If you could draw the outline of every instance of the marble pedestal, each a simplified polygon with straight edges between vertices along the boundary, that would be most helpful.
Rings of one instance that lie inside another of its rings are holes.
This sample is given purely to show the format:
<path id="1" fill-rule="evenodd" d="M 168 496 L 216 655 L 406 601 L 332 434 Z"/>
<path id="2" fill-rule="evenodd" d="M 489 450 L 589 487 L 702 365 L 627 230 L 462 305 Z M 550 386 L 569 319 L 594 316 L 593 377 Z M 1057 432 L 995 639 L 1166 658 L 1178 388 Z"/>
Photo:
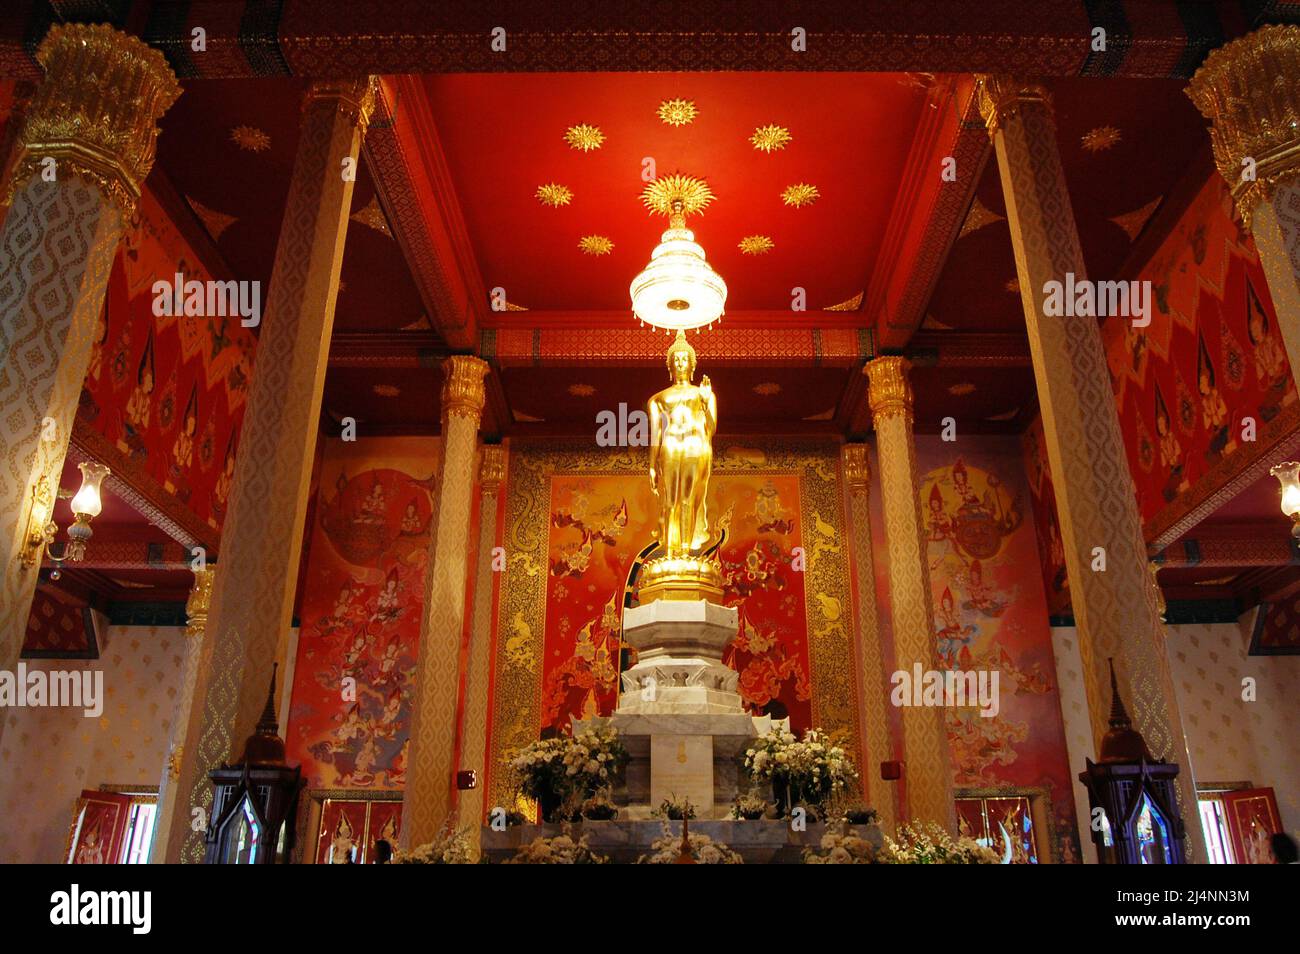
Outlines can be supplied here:
<path id="1" fill-rule="evenodd" d="M 701 819 L 726 817 L 744 779 L 743 758 L 747 743 L 770 727 L 770 718 L 747 715 L 736 687 L 738 675 L 722 662 L 723 653 L 738 629 L 737 610 L 705 601 L 658 600 L 625 612 L 623 640 L 638 650 L 638 663 L 623 674 L 619 706 L 610 720 L 630 755 L 623 786 L 614 794 L 623 818 L 646 820 L 665 798 L 689 799 Z M 585 724 L 575 721 L 575 733 Z"/>

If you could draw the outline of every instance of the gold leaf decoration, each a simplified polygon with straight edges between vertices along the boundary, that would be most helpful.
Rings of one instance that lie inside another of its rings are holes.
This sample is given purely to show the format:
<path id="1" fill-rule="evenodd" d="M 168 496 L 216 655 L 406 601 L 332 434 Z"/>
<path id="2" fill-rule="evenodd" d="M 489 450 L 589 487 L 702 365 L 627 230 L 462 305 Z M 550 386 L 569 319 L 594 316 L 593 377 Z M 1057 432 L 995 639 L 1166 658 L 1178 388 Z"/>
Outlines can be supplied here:
<path id="1" fill-rule="evenodd" d="M 750 142 L 756 150 L 769 154 L 782 149 L 792 141 L 792 136 L 787 128 L 777 125 L 767 125 L 761 127 L 757 127 L 750 138 Z"/>
<path id="2" fill-rule="evenodd" d="M 773 396 L 781 391 L 781 386 L 774 382 L 763 382 L 754 386 L 751 391 L 761 396 Z"/>
<path id="3" fill-rule="evenodd" d="M 967 216 L 959 233 L 959 239 L 972 232 L 998 221 L 1004 221 L 1005 217 L 997 214 L 986 208 L 976 197 L 973 201 Z"/>
<path id="4" fill-rule="evenodd" d="M 203 223 L 214 242 L 218 241 L 225 230 L 238 219 L 234 216 L 228 215 L 209 208 L 191 197 L 185 197 L 194 212 Z"/>
<path id="5" fill-rule="evenodd" d="M 587 124 L 580 124 L 568 127 L 564 137 L 565 141 L 571 148 L 585 152 L 601 148 L 606 136 L 598 127 Z"/>
<path id="6" fill-rule="evenodd" d="M 253 152 L 261 152 L 269 149 L 271 142 L 269 135 L 260 129 L 245 125 L 241 125 L 231 128 L 230 137 L 241 149 Z"/>
<path id="7" fill-rule="evenodd" d="M 853 297 L 842 302 L 827 307 L 822 310 L 831 311 L 856 311 L 861 305 L 864 295 L 862 290 Z"/>
<path id="8" fill-rule="evenodd" d="M 655 178 L 644 187 L 641 200 L 650 212 L 666 215 L 671 214 L 674 202 L 680 201 L 685 214 L 700 214 L 716 197 L 704 180 L 697 177 L 677 174 Z"/>
<path id="9" fill-rule="evenodd" d="M 782 201 L 788 206 L 799 208 L 813 204 L 821 196 L 816 186 L 806 183 L 797 183 L 786 188 L 781 195 Z"/>
<path id="10" fill-rule="evenodd" d="M 1142 207 L 1127 213 L 1108 219 L 1125 231 L 1131 242 L 1135 240 L 1151 217 L 1162 200 L 1164 196 L 1158 196 Z"/>
<path id="11" fill-rule="evenodd" d="M 658 108 L 657 113 L 662 122 L 673 127 L 691 124 L 699 113 L 693 102 L 681 99 L 664 100 Z"/>
<path id="12" fill-rule="evenodd" d="M 744 237 L 737 245 L 743 254 L 750 255 L 764 254 L 774 248 L 774 242 L 770 237 L 763 235 L 753 235 Z"/>
<path id="13" fill-rule="evenodd" d="M 1110 149 L 1121 141 L 1122 136 L 1120 130 L 1112 126 L 1101 126 L 1090 130 L 1081 137 L 1081 144 L 1083 149 L 1094 153 Z"/>
<path id="14" fill-rule="evenodd" d="M 364 207 L 351 215 L 350 220 L 367 226 L 391 238 L 391 230 L 383 213 L 378 204 L 377 197 L 372 195 L 370 202 Z"/>
<path id="15" fill-rule="evenodd" d="M 542 205 L 557 208 L 568 205 L 573 200 L 573 192 L 566 186 L 555 183 L 546 183 L 537 187 L 535 196 Z"/>
<path id="16" fill-rule="evenodd" d="M 947 388 L 948 392 L 955 396 L 964 396 L 972 393 L 977 389 L 974 385 L 968 382 L 961 382 L 952 385 Z"/>
<path id="17" fill-rule="evenodd" d="M 567 392 L 571 395 L 577 397 L 589 397 L 595 394 L 596 389 L 592 385 L 584 383 L 572 383 L 567 388 Z"/>
<path id="18" fill-rule="evenodd" d="M 393 398 L 400 396 L 400 388 L 394 385 L 381 383 L 372 386 L 373 393 L 380 397 Z"/>
<path id="19" fill-rule="evenodd" d="M 589 235 L 581 238 L 578 245 L 582 252 L 589 255 L 598 256 L 610 254 L 615 246 L 612 240 L 605 236 L 597 235 Z"/>
<path id="20" fill-rule="evenodd" d="M 1003 285 L 1006 291 L 1013 294 L 1020 294 L 1020 284 L 1017 276 L 1007 280 L 1007 282 Z"/>

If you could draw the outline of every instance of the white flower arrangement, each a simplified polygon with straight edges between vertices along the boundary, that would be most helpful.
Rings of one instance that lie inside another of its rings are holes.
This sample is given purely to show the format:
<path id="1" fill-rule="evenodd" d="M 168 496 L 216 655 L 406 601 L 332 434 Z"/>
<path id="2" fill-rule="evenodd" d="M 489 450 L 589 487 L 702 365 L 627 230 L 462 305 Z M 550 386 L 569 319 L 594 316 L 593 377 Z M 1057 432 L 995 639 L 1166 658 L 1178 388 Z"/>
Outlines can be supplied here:
<path id="1" fill-rule="evenodd" d="M 842 747 L 832 744 L 823 729 L 808 729 L 801 740 L 779 725 L 759 738 L 746 752 L 744 765 L 751 778 L 757 781 L 771 781 L 775 790 L 779 785 L 816 805 L 822 805 L 826 800 L 842 793 L 859 776 L 851 760 Z"/>
<path id="2" fill-rule="evenodd" d="M 869 864 L 882 863 L 877 849 L 868 841 L 855 835 L 838 832 L 826 832 L 820 841 L 821 853 L 811 848 L 805 849 L 803 855 L 803 863 L 808 864 Z"/>
<path id="3" fill-rule="evenodd" d="M 689 832 L 687 836 L 691 852 L 697 864 L 744 864 L 743 859 L 739 854 L 723 843 L 713 841 L 709 836 Z M 637 864 L 672 864 L 678 860 L 681 849 L 681 836 L 671 834 L 665 825 L 665 836 L 654 841 L 651 846 L 652 851 L 651 855 L 642 855 L 638 860 Z"/>
<path id="4" fill-rule="evenodd" d="M 609 859 L 592 851 L 585 835 L 575 841 L 567 830 L 566 832 L 552 838 L 537 838 L 528 845 L 522 847 L 505 863 L 512 864 L 606 864 Z"/>
<path id="5" fill-rule="evenodd" d="M 628 759 L 627 751 L 618 738 L 617 730 L 610 726 L 600 725 L 586 729 L 575 736 L 563 736 L 535 741 L 522 749 L 508 761 L 509 767 L 518 778 L 520 790 L 524 795 L 546 805 L 565 808 L 570 814 L 584 800 L 612 786 L 619 771 Z"/>
<path id="6" fill-rule="evenodd" d="M 932 822 L 904 824 L 899 827 L 896 840 L 885 835 L 883 848 L 879 853 L 881 863 L 892 864 L 997 864 L 1001 861 L 992 849 L 981 845 L 973 839 L 963 836 L 954 839 L 943 827 Z"/>
<path id="7" fill-rule="evenodd" d="M 392 864 L 472 864 L 475 860 L 475 853 L 471 839 L 470 829 L 466 827 L 454 828 L 444 827 L 434 841 L 409 850 L 395 852 L 391 860 Z"/>

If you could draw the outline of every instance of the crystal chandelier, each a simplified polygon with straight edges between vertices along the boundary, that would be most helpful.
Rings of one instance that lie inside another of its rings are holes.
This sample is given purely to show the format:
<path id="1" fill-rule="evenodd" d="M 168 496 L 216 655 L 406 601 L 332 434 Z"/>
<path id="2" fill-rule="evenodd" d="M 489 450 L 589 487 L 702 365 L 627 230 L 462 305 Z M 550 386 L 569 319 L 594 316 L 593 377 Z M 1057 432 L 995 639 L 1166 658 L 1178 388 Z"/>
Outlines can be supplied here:
<path id="1" fill-rule="evenodd" d="M 694 233 L 686 227 L 685 215 L 702 211 L 714 197 L 706 183 L 694 177 L 674 175 L 652 181 L 643 192 L 643 201 L 651 211 L 669 215 L 669 228 L 662 233 L 660 244 L 653 250 L 649 264 L 631 283 L 630 291 L 634 313 L 644 323 L 670 331 L 697 329 L 721 320 L 727 296 L 726 284 L 706 261 L 704 250 L 694 239 Z"/>

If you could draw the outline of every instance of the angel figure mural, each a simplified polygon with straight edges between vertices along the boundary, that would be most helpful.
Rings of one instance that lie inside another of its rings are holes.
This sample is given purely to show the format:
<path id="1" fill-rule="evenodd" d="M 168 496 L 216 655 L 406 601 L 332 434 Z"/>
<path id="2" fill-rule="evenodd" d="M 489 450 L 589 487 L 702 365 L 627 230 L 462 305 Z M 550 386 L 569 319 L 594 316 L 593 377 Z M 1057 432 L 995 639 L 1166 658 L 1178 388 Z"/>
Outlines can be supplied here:
<path id="1" fill-rule="evenodd" d="M 659 505 L 658 540 L 669 559 L 691 555 L 704 547 L 709 539 L 706 505 L 707 488 L 712 466 L 712 442 L 717 420 L 717 403 L 708 375 L 703 377 L 698 387 L 692 383 L 696 367 L 696 352 L 680 331 L 667 353 L 666 360 L 673 384 L 649 398 L 648 412 L 651 428 L 651 454 L 650 477 Z"/>

